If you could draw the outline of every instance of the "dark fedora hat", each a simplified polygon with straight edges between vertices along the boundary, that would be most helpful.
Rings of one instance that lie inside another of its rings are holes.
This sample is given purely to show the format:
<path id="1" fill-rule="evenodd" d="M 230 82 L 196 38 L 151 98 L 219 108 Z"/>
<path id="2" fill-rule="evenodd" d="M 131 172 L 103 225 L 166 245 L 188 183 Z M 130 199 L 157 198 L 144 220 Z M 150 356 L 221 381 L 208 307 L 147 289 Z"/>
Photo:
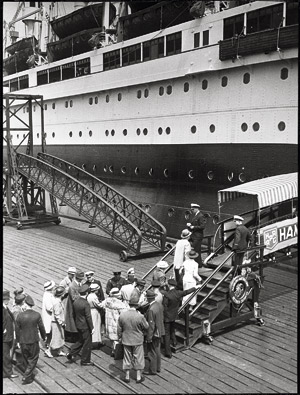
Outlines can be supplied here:
<path id="1" fill-rule="evenodd" d="M 168 284 L 172 286 L 177 286 L 177 284 L 176 280 L 171 278 L 171 279 L 168 280 Z"/>
<path id="2" fill-rule="evenodd" d="M 32 306 L 30 307 L 34 306 L 34 302 L 31 296 L 29 295 L 27 295 L 25 299 L 25 303 L 30 306 Z"/>
<path id="3" fill-rule="evenodd" d="M 192 250 L 187 253 L 187 254 L 189 258 L 193 259 L 198 257 L 199 255 L 196 251 Z"/>
<path id="4" fill-rule="evenodd" d="M 161 284 L 159 280 L 152 280 L 152 281 L 151 283 L 152 287 L 156 288 L 161 286 Z"/>
<path id="5" fill-rule="evenodd" d="M 152 290 L 148 290 L 146 293 L 146 295 L 147 299 L 152 300 L 154 300 L 156 296 L 156 295 Z"/>
<path id="6" fill-rule="evenodd" d="M 61 286 L 59 286 L 55 289 L 54 296 L 58 297 L 64 294 L 65 290 L 65 287 Z"/>
<path id="7" fill-rule="evenodd" d="M 83 284 L 78 290 L 78 291 L 80 295 L 84 295 L 88 292 L 89 288 L 90 288 L 88 284 Z"/>

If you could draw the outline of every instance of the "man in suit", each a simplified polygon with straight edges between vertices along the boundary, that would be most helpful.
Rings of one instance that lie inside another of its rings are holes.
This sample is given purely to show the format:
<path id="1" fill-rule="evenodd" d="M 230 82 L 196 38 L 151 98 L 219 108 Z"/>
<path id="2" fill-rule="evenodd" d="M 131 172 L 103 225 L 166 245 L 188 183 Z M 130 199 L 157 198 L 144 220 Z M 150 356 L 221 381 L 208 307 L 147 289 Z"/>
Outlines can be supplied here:
<path id="1" fill-rule="evenodd" d="M 111 289 L 116 288 L 117 288 L 120 290 L 122 286 L 126 284 L 126 282 L 125 278 L 121 277 L 121 271 L 115 271 L 113 272 L 113 276 L 112 278 L 108 280 L 106 287 L 106 294 L 109 295 L 110 295 L 110 293 Z"/>
<path id="2" fill-rule="evenodd" d="M 82 350 L 81 355 L 81 365 L 86 366 L 92 366 L 95 364 L 91 362 L 92 340 L 92 336 L 94 329 L 91 314 L 90 304 L 86 301 L 89 289 L 89 287 L 86 283 L 78 289 L 79 294 L 79 298 L 75 300 L 73 305 L 75 317 L 75 322 L 78 333 L 78 341 L 72 345 L 70 351 L 67 355 L 67 359 L 72 362 L 74 357 Z"/>
<path id="3" fill-rule="evenodd" d="M 232 250 L 236 253 L 234 257 L 233 264 L 236 272 L 237 267 L 241 265 L 243 261 L 244 254 L 243 250 L 244 251 L 247 249 L 249 241 L 251 240 L 251 234 L 248 228 L 246 227 L 242 224 L 243 218 L 237 215 L 234 215 L 234 222 L 235 222 L 237 226 L 235 232 L 233 245 Z"/>
<path id="4" fill-rule="evenodd" d="M 75 301 L 79 296 L 78 289 L 79 289 L 84 278 L 84 274 L 81 270 L 77 270 L 74 278 L 69 286 L 68 292 L 68 296 L 65 309 L 65 322 L 66 324 L 65 331 L 69 333 L 66 334 L 66 341 L 74 342 L 77 334 L 77 330 L 74 318 L 74 310 L 73 305 Z"/>
<path id="5" fill-rule="evenodd" d="M 11 353 L 14 347 L 13 343 L 14 337 L 15 324 L 14 317 L 12 313 L 8 307 L 8 305 L 10 298 L 10 294 L 8 290 L 3 290 L 3 378 L 15 378 L 19 376 L 13 373 L 12 364 L 12 358 Z"/>
<path id="6" fill-rule="evenodd" d="M 146 314 L 146 319 L 149 325 L 147 332 L 146 338 L 148 354 L 149 362 L 149 370 L 144 372 L 144 374 L 149 375 L 155 375 L 161 371 L 161 339 L 165 334 L 164 320 L 163 309 L 162 304 L 155 301 L 156 295 L 151 289 L 146 292 L 146 296 L 149 304 L 149 308 Z"/>
<path id="7" fill-rule="evenodd" d="M 29 384 L 33 382 L 34 376 L 33 372 L 37 364 L 39 356 L 40 349 L 39 342 L 39 332 L 44 342 L 46 339 L 46 332 L 43 324 L 41 315 L 37 312 L 32 309 L 34 302 L 32 298 L 28 295 L 27 295 L 24 302 L 25 311 L 21 312 L 18 316 L 16 320 L 16 340 L 20 345 L 23 358 L 24 359 L 26 368 L 23 377 L 22 384 Z"/>
<path id="8" fill-rule="evenodd" d="M 199 267 L 202 267 L 203 263 L 202 264 L 201 250 L 202 242 L 204 234 L 204 230 L 206 225 L 206 220 L 200 210 L 200 205 L 193 203 L 191 205 L 191 209 L 194 216 L 191 221 L 191 223 L 187 223 L 187 226 L 188 230 L 192 232 L 191 236 L 190 237 L 191 244 L 193 248 L 199 255 L 196 259 L 195 259 L 198 264 Z"/>
<path id="9" fill-rule="evenodd" d="M 170 345 L 171 339 L 174 347 L 177 343 L 175 335 L 175 321 L 177 318 L 179 306 L 181 301 L 184 296 L 189 294 L 193 292 L 202 285 L 200 284 L 184 291 L 178 289 L 176 280 L 172 279 L 169 279 L 168 282 L 170 290 L 164 294 L 163 302 L 164 312 L 165 339 L 165 356 L 172 359 L 172 354 Z"/>

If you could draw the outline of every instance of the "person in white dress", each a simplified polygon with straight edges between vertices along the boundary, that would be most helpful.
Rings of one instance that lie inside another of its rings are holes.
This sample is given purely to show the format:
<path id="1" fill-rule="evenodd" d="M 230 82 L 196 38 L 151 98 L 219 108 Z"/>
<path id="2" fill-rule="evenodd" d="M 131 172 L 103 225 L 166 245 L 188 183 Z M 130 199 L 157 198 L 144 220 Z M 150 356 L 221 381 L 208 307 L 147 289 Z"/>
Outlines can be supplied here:
<path id="1" fill-rule="evenodd" d="M 100 287 L 98 283 L 92 283 L 90 286 L 90 292 L 87 297 L 87 300 L 90 306 L 91 310 L 91 314 L 94 328 L 94 332 L 92 335 L 92 347 L 95 348 L 99 348 L 103 345 L 101 331 L 101 304 L 99 300 L 97 295 L 97 291 L 99 291 Z"/>
<path id="2" fill-rule="evenodd" d="M 50 349 L 51 333 L 51 325 L 52 319 L 53 305 L 54 299 L 53 290 L 55 286 L 55 282 L 52 280 L 50 281 L 46 281 L 44 285 L 44 293 L 42 303 L 42 314 L 41 314 L 46 333 L 46 339 L 45 344 L 46 348 L 45 352 L 45 356 L 52 358 L 53 356 L 51 353 Z"/>
<path id="3" fill-rule="evenodd" d="M 196 287 L 197 283 L 198 282 L 196 281 L 201 282 L 202 280 L 198 273 L 198 263 L 194 259 L 198 257 L 198 253 L 196 252 L 192 249 L 192 250 L 188 252 L 188 259 L 184 261 L 182 266 L 180 270 L 180 272 L 184 271 L 183 280 L 183 289 L 184 291 L 193 287 Z M 193 297 L 189 303 L 190 307 L 190 311 L 192 308 L 192 306 L 195 306 L 197 301 L 197 296 Z M 190 295 L 187 295 L 183 297 L 183 305 L 187 299 L 188 299 Z"/>
<path id="4" fill-rule="evenodd" d="M 189 237 L 191 236 L 191 232 L 187 229 L 183 229 L 181 233 L 181 239 L 176 242 L 176 246 L 175 247 L 173 264 L 174 276 L 177 283 L 177 287 L 181 288 L 182 290 L 182 278 L 179 273 L 184 261 L 188 258 L 187 254 L 191 249 L 191 245 L 189 241 Z"/>
<path id="5" fill-rule="evenodd" d="M 62 286 L 58 286 L 54 291 L 54 296 L 53 307 L 51 328 L 52 334 L 50 345 L 51 353 L 53 356 L 53 351 L 54 349 L 57 356 L 66 356 L 62 349 L 65 343 L 64 329 L 65 325 L 64 305 L 63 304 L 62 299 L 65 293 L 65 288 Z"/>

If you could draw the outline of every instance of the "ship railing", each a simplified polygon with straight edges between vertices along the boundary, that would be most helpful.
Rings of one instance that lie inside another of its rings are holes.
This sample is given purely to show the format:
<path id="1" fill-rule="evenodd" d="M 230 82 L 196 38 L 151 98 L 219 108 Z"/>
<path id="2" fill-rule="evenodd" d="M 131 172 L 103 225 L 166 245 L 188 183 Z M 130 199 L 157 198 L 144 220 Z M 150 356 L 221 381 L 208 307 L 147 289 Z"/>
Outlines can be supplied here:
<path id="1" fill-rule="evenodd" d="M 141 249 L 142 234 L 139 228 L 121 213 L 112 205 L 85 184 L 68 174 L 54 166 L 41 160 L 32 157 L 28 155 L 17 153 L 17 162 L 18 172 L 26 177 L 37 186 L 42 188 L 58 199 L 72 208 L 82 216 L 110 235 L 114 239 L 133 253 L 139 254 Z"/>
<path id="2" fill-rule="evenodd" d="M 162 251 L 164 251 L 166 239 L 166 231 L 165 227 L 149 214 L 144 211 L 140 206 L 132 201 L 104 182 L 88 172 L 71 163 L 49 154 L 43 153 L 39 153 L 38 158 L 49 163 L 65 172 L 66 173 L 71 175 L 76 179 L 82 182 L 111 205 L 116 210 L 123 215 L 134 225 L 140 230 L 143 238 L 145 239 L 151 244 Z"/>

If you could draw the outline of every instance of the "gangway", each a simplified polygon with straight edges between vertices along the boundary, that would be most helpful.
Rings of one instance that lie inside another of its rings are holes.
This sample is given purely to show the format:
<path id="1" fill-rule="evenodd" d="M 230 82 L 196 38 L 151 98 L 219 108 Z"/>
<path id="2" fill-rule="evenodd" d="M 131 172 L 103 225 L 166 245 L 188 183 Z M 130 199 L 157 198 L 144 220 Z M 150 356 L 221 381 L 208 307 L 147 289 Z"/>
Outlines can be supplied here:
<path id="1" fill-rule="evenodd" d="M 47 191 L 57 199 L 71 207 L 80 215 L 87 219 L 90 223 L 98 227 L 109 235 L 120 244 L 126 248 L 126 252 L 139 256 L 144 253 L 149 253 L 149 246 L 157 252 L 164 251 L 166 232 L 162 225 L 159 229 L 159 223 L 151 218 L 141 209 L 135 211 L 128 215 L 128 211 L 130 206 L 130 201 L 120 194 L 115 194 L 123 208 L 123 212 L 115 205 L 114 205 L 100 195 L 100 190 L 96 191 L 89 186 L 89 182 L 85 183 L 62 170 L 59 166 L 55 166 L 49 163 L 25 154 L 17 153 L 17 162 L 18 172 L 36 185 Z M 59 163 L 64 163 L 61 159 Z M 40 153 L 39 157 L 43 157 Z"/>

